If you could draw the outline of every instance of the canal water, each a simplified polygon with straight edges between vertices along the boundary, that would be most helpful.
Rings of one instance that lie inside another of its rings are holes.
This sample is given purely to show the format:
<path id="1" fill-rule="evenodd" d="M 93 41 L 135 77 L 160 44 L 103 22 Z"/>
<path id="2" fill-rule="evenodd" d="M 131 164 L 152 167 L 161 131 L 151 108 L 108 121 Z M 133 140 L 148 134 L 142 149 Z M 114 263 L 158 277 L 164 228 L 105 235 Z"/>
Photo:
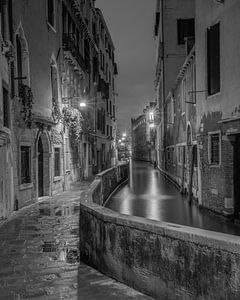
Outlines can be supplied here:
<path id="1" fill-rule="evenodd" d="M 240 226 L 234 224 L 230 222 L 226 222 L 213 214 L 199 208 L 194 204 L 189 204 L 185 196 L 182 196 L 177 188 L 163 176 L 161 175 L 159 171 L 153 168 L 151 164 L 144 162 L 138 162 L 130 161 L 130 175 L 129 182 L 114 194 L 105 205 L 106 207 L 123 214 L 138 216 L 150 219 L 173 223 L 215 231 L 231 234 L 240 235 Z"/>

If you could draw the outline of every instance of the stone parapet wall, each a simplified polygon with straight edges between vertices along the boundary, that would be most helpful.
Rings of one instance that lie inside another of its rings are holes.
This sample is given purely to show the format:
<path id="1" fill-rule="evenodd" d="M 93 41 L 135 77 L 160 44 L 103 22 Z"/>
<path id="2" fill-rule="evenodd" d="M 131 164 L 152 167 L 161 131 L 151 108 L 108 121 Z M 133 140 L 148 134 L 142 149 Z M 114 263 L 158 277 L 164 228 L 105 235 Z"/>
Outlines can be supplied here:
<path id="1" fill-rule="evenodd" d="M 100 205 L 104 205 L 105 202 L 114 190 L 122 183 L 126 180 L 128 179 L 129 171 L 129 164 L 127 163 L 123 163 L 116 166 L 106 170 L 96 175 L 96 178 L 92 184 L 87 192 L 88 196 L 87 197 L 92 201 Z"/>
<path id="2" fill-rule="evenodd" d="M 82 204 L 80 214 L 80 245 L 81 259 L 102 272 L 134 288 L 152 296 L 157 299 L 230 299 L 240 299 L 240 237 L 172 224 L 148 220 L 138 217 L 120 215 L 108 209 L 92 203 Z"/>
<path id="3" fill-rule="evenodd" d="M 240 240 L 238 236 L 230 235 L 162 222 L 155 221 L 133 216 L 121 215 L 93 202 L 104 203 L 100 188 L 102 178 L 98 177 L 82 198 L 80 212 L 80 247 L 81 259 L 102 272 L 136 289 L 152 296 L 156 299 L 207 299 L 240 299 Z M 105 171 L 100 176 L 112 178 L 114 172 Z M 111 193 L 109 189 L 103 189 L 106 198 Z M 112 179 L 112 189 L 116 182 Z"/>

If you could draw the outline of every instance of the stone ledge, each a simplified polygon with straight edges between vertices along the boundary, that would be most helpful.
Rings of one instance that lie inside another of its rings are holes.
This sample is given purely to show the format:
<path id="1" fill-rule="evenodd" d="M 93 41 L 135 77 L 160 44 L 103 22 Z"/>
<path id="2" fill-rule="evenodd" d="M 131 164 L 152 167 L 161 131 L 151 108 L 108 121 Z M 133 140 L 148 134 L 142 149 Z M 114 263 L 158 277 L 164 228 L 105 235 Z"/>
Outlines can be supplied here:
<path id="1" fill-rule="evenodd" d="M 126 226 L 134 229 L 157 234 L 180 240 L 187 241 L 205 246 L 212 247 L 216 249 L 220 249 L 234 253 L 240 254 L 240 237 L 238 236 L 211 231 L 206 230 L 172 223 L 158 221 L 146 219 L 141 217 L 120 214 L 109 209 L 101 206 L 97 204 L 88 202 L 89 203 L 81 203 L 82 209 L 86 211 L 90 214 L 101 220 L 106 223 L 113 223 L 120 226 Z"/>

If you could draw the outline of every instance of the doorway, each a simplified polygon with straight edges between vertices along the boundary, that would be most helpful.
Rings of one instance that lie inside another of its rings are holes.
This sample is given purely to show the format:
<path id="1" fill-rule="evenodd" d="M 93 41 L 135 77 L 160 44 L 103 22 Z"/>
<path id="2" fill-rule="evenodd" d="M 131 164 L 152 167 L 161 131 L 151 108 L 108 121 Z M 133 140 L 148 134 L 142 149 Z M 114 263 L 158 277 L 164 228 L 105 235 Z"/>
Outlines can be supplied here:
<path id="1" fill-rule="evenodd" d="M 38 196 L 40 197 L 44 196 L 43 176 L 44 171 L 43 170 L 43 148 L 41 136 L 38 141 Z"/>
<path id="2" fill-rule="evenodd" d="M 37 180 L 38 197 L 49 196 L 50 194 L 51 189 L 50 176 L 50 169 L 51 165 L 50 154 L 49 141 L 48 137 L 46 133 L 42 133 L 39 137 L 37 143 L 37 150 L 38 154 L 37 165 L 37 170 L 38 168 L 37 174 L 38 182 Z"/>
<path id="3" fill-rule="evenodd" d="M 236 135 L 234 151 L 234 192 L 234 213 L 235 217 L 239 219 L 240 217 L 239 212 L 240 214 L 240 135 Z"/>

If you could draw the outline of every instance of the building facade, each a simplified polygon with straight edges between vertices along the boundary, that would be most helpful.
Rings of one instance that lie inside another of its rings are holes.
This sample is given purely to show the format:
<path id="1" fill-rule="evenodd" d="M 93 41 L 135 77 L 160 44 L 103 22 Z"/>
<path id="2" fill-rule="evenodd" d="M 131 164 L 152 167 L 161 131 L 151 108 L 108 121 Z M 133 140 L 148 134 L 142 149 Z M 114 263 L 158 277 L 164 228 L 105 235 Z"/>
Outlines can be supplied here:
<path id="1" fill-rule="evenodd" d="M 138 160 L 146 161 L 154 163 L 156 160 L 156 151 L 155 147 L 156 135 L 156 127 L 159 123 L 159 112 L 156 107 L 156 102 L 151 102 L 143 109 L 143 114 L 135 119 L 131 119 L 132 137 L 132 155 L 133 159 Z"/>
<path id="2" fill-rule="evenodd" d="M 240 126 L 239 93 L 240 89 L 239 82 L 240 77 L 237 50 L 240 42 L 238 20 L 240 5 L 238 1 L 211 0 L 205 1 L 196 0 L 195 2 L 184 8 L 186 15 L 180 15 L 183 13 L 178 5 L 182 1 L 157 1 L 155 32 L 157 50 L 156 77 L 156 86 L 161 117 L 161 122 L 157 132 L 158 166 L 178 184 L 182 191 L 186 191 L 197 199 L 198 204 L 216 213 L 239 220 L 240 205 L 239 200 L 239 182 L 240 174 L 239 155 Z M 185 55 L 176 59 L 182 65 L 173 67 L 168 63 L 172 53 L 181 48 L 180 38 L 184 35 Z M 195 30 L 192 29 L 192 20 L 195 15 Z M 195 46 L 193 46 L 192 32 L 195 36 Z M 175 77 L 175 83 L 172 82 L 171 76 Z M 168 29 L 168 34 L 164 31 L 164 27 Z M 179 34 L 183 30 L 183 35 Z"/>
<path id="3" fill-rule="evenodd" d="M 14 163 L 13 156 L 13 149 L 12 116 L 11 112 L 12 106 L 11 107 L 12 99 L 11 86 L 13 78 L 11 76 L 11 68 L 13 65 L 14 53 L 12 43 L 13 45 L 12 26 L 12 8 L 11 1 L 1 1 L 0 6 L 1 29 L 0 32 L 1 47 L 0 60 L 0 219 L 7 218 L 14 208 L 14 199 L 13 176 L 13 167 Z"/>
<path id="4" fill-rule="evenodd" d="M 176 77 L 187 55 L 187 49 L 186 51 L 187 44 L 194 35 L 195 28 L 194 24 L 195 6 L 194 1 L 190 0 L 173 0 L 171 1 L 157 0 L 155 21 L 154 32 L 156 47 L 156 71 L 155 84 L 157 103 L 161 115 L 161 119 L 157 129 L 157 139 L 156 143 L 157 151 L 157 159 L 159 167 L 163 169 L 166 167 L 167 161 L 166 137 L 167 131 L 167 122 L 166 99 L 170 90 L 174 85 Z"/>
<path id="5" fill-rule="evenodd" d="M 95 1 L 64 0 L 60 1 L 50 0 L 42 0 L 37 2 L 12 0 L 1 2 L 1 37 L 2 49 L 0 65 L 2 90 L 0 105 L 0 171 L 0 218 L 6 218 L 13 209 L 18 209 L 39 199 L 68 189 L 71 182 L 90 177 L 94 174 L 111 166 L 116 163 L 116 143 L 115 139 L 116 123 L 116 83 L 117 67 L 114 53 L 115 49 L 101 11 L 95 7 Z"/>
<path id="6" fill-rule="evenodd" d="M 132 137 L 132 156 L 134 160 L 147 161 L 149 161 L 150 157 L 149 152 L 147 146 L 147 132 L 146 117 L 144 113 L 143 115 L 141 115 L 135 119 L 131 119 Z"/>
<path id="7" fill-rule="evenodd" d="M 239 32 L 240 31 L 239 20 L 240 2 L 235 0 L 225 1 L 202 1 L 196 0 L 196 67 L 197 71 L 196 82 L 196 86 L 197 120 L 196 121 L 200 160 L 199 163 L 201 183 L 200 203 L 209 209 L 224 215 L 232 215 L 239 220 L 240 202 L 239 182 L 240 174 L 239 172 L 240 168 L 239 162 L 240 152 L 240 111 L 239 106 L 240 84 L 239 58 L 238 51 L 240 45 Z"/>
<path id="8" fill-rule="evenodd" d="M 167 155 L 166 166 L 164 170 L 167 174 L 172 179 L 177 183 L 181 191 L 181 192 L 193 195 L 195 199 L 198 199 L 198 167 L 197 145 L 196 122 L 196 77 L 195 54 L 195 46 L 191 50 L 179 72 L 174 85 L 170 91 L 166 99 L 166 118 L 167 122 L 166 131 L 166 149 Z"/>

